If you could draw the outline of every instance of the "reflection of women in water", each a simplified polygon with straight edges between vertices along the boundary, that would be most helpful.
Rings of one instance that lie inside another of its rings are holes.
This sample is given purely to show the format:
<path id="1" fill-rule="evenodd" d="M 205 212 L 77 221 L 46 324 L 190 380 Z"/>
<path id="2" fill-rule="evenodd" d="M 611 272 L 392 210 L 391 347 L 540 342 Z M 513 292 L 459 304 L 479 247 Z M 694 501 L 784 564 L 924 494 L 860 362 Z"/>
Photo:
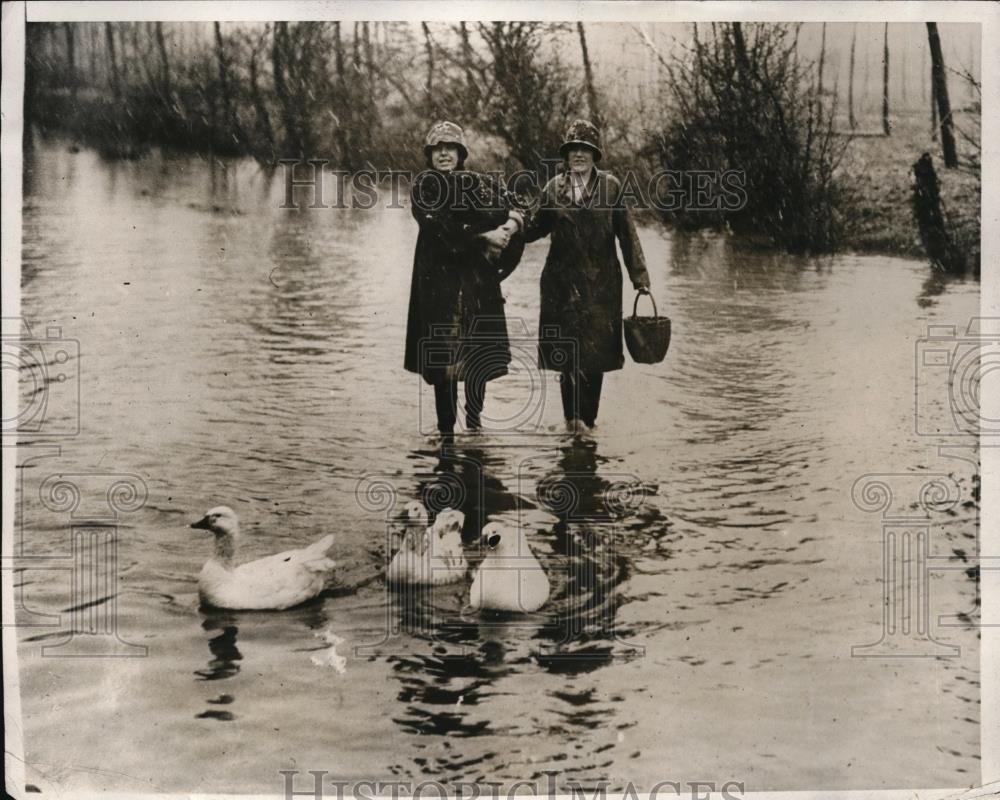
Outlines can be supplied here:
<path id="1" fill-rule="evenodd" d="M 523 250 L 522 214 L 513 208 L 503 186 L 488 176 L 463 170 L 468 151 L 461 127 L 450 122 L 439 122 L 431 128 L 424 146 L 429 168 L 417 177 L 411 191 L 411 210 L 420 227 L 414 260 L 406 340 L 405 369 L 417 373 L 434 386 L 438 429 L 444 437 L 452 435 L 456 420 L 457 382 L 465 382 L 466 428 L 479 429 L 487 381 L 506 374 L 511 358 L 500 284 L 515 267 Z"/>
<path id="2" fill-rule="evenodd" d="M 570 126 L 560 150 L 567 169 L 544 186 L 538 218 L 528 227 L 528 242 L 551 234 L 551 244 L 541 279 L 539 366 L 560 372 L 564 416 L 568 424 L 578 430 L 580 421 L 590 429 L 596 422 L 604 372 L 621 369 L 624 363 L 622 343 L 621 269 L 615 249 L 616 239 L 635 290 L 648 293 L 649 280 L 640 243 L 626 206 L 619 202 L 620 182 L 608 172 L 596 169 L 595 163 L 601 159 L 600 134 L 593 124 L 579 119 Z M 576 343 L 576 364 L 567 367 L 559 341 L 546 342 L 547 336 Z"/>

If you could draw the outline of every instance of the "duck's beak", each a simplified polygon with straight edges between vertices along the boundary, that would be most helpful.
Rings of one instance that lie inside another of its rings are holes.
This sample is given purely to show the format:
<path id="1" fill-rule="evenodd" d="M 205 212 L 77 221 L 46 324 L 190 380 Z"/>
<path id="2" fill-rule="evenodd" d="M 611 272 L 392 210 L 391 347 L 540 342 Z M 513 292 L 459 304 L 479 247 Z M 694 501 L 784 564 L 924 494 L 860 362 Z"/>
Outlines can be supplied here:
<path id="1" fill-rule="evenodd" d="M 210 527 L 207 515 L 198 521 L 190 525 L 190 528 L 197 529 L 210 530 Z"/>

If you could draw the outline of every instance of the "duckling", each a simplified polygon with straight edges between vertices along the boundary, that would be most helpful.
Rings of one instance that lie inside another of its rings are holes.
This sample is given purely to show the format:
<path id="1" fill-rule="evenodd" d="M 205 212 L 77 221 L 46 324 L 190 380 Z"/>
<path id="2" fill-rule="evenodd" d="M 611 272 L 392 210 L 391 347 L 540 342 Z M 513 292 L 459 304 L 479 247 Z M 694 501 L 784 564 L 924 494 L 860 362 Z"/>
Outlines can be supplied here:
<path id="1" fill-rule="evenodd" d="M 217 506 L 189 527 L 211 531 L 215 536 L 215 555 L 204 566 L 199 577 L 199 594 L 203 603 L 220 608 L 252 610 L 283 610 L 304 602 L 318 595 L 325 587 L 327 575 L 337 564 L 326 555 L 335 540 L 331 534 L 303 549 L 291 550 L 239 565 L 234 562 L 240 536 L 237 514 L 228 506 Z"/>
<path id="2" fill-rule="evenodd" d="M 530 548 L 525 533 L 519 528 L 510 530 L 495 521 L 484 526 L 481 538 L 486 548 L 486 554 L 474 578 L 470 592 L 470 604 L 472 608 L 514 612 L 535 612 L 544 605 L 550 595 L 550 583 L 541 565 Z"/>
<path id="3" fill-rule="evenodd" d="M 387 582 L 397 584 L 424 584 L 439 585 L 461 580 L 467 571 L 467 563 L 461 543 L 461 531 L 464 524 L 464 513 L 448 508 L 438 514 L 434 524 L 422 531 L 410 530 L 389 565 L 386 576 Z"/>

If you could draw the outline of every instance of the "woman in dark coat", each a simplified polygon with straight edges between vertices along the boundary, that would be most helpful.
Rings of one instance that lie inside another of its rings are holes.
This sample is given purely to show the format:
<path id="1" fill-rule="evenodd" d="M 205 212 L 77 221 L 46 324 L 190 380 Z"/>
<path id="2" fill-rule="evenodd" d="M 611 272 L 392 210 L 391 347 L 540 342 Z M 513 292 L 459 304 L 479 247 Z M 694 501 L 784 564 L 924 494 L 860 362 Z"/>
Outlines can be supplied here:
<path id="1" fill-rule="evenodd" d="M 503 186 L 488 176 L 463 170 L 468 151 L 461 127 L 450 122 L 439 122 L 431 128 L 424 147 L 429 169 L 416 177 L 411 190 L 411 210 L 420 227 L 414 256 L 404 366 L 434 386 L 438 429 L 444 438 L 452 435 L 457 418 L 457 381 L 465 382 L 466 428 L 480 429 L 486 382 L 506 374 L 511 358 L 500 283 L 516 267 L 524 246 L 521 230 L 525 218 L 512 204 Z"/>
<path id="2" fill-rule="evenodd" d="M 559 151 L 567 163 L 565 171 L 548 182 L 542 193 L 540 210 L 527 231 L 528 242 L 551 234 L 551 244 L 541 278 L 541 304 L 539 334 L 539 367 L 560 372 L 563 412 L 568 425 L 577 432 L 581 421 L 589 430 L 596 422 L 604 373 L 622 368 L 624 361 L 622 342 L 622 276 L 615 245 L 616 239 L 634 289 L 647 294 L 650 284 L 639 239 L 626 207 L 619 200 L 621 184 L 613 175 L 594 166 L 602 157 L 599 132 L 593 124 L 579 119 L 572 124 Z M 565 342 L 571 343 L 571 362 L 567 363 Z"/>

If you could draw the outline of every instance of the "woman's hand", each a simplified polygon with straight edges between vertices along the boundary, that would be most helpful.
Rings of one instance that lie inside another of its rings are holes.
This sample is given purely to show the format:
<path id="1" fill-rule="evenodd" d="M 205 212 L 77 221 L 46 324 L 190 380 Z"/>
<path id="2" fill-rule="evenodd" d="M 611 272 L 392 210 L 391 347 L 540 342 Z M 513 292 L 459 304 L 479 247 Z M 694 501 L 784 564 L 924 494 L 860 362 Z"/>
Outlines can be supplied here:
<path id="1" fill-rule="evenodd" d="M 484 233 L 480 235 L 491 248 L 497 248 L 502 249 L 506 248 L 511 236 L 511 232 L 507 227 L 508 223 L 516 228 L 516 224 L 509 221 L 505 225 Z"/>

